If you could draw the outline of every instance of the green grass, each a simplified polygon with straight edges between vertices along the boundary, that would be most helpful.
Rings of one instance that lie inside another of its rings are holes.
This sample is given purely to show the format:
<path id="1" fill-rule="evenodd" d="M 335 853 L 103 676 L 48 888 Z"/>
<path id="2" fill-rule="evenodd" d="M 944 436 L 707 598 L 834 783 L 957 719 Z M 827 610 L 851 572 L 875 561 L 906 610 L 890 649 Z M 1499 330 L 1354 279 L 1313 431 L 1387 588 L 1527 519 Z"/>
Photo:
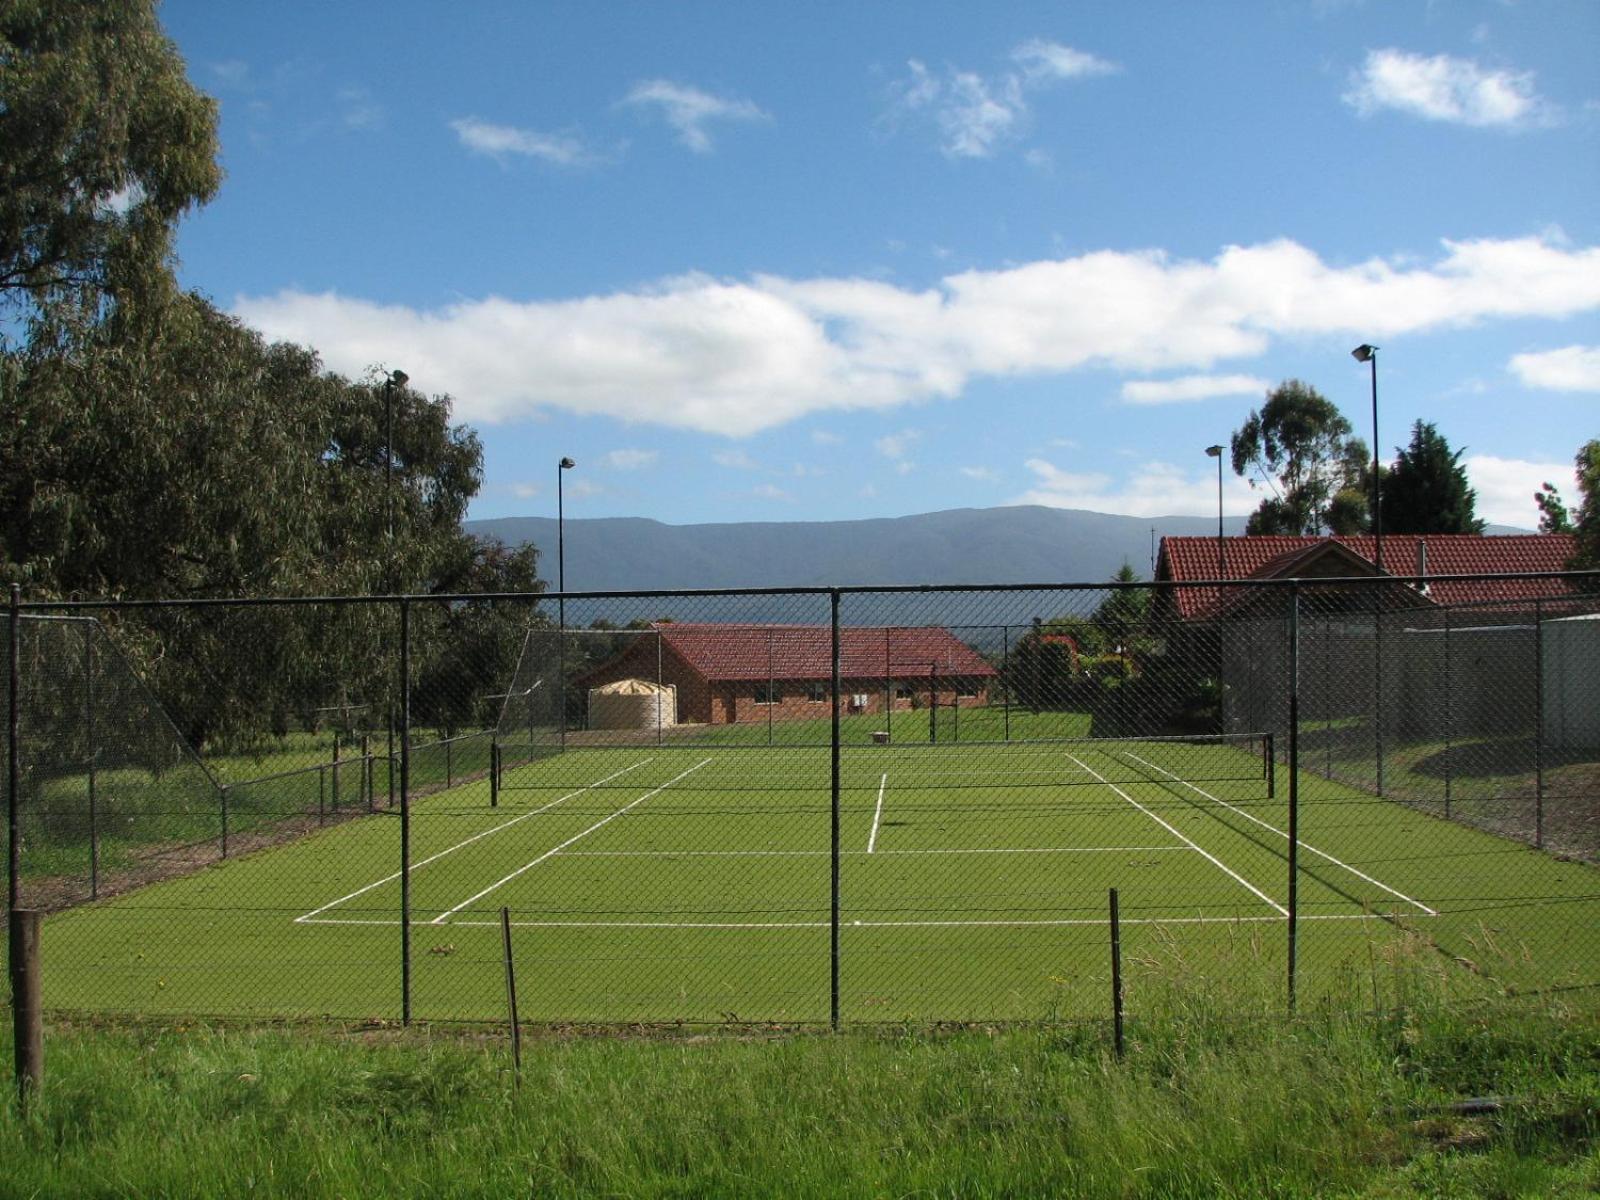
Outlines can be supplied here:
<path id="1" fill-rule="evenodd" d="M 46 1084 L 23 1119 L 12 1102 L 0 1109 L 0 1196 L 687 1196 L 1168 1197 L 1585 1197 L 1600 1189 L 1600 1015 L 1592 998 L 1459 1008 L 1425 988 L 1408 1009 L 1374 1017 L 1313 1010 L 1296 1019 L 1241 1015 L 1254 996 L 1167 976 L 1153 1011 L 1130 1021 L 1128 1057 L 1115 1060 L 1103 1024 L 931 1033 L 908 1027 L 852 1036 L 548 1037 L 526 1043 L 519 1089 L 504 1039 L 379 1030 L 68 1025 L 50 1030 Z M 1504 1098 L 1496 1112 L 1465 1116 L 1452 1105 L 1482 1095 Z"/>
<path id="2" fill-rule="evenodd" d="M 1287 776 L 1268 798 L 1259 757 L 1228 746 L 960 745 L 847 746 L 841 758 L 839 1004 L 843 1021 L 1040 1020 L 1105 1014 L 1111 985 L 1106 891 L 1120 890 L 1125 979 L 1131 1008 L 1172 971 L 1199 981 L 1236 976 L 1281 1002 L 1287 973 Z M 831 1007 L 830 750 L 699 744 L 576 750 L 508 771 L 497 809 L 483 779 L 417 800 L 411 822 L 411 1014 L 425 1020 L 495 1020 L 505 1007 L 499 908 L 510 908 L 522 1011 L 531 1021 L 827 1023 Z M 401 1014 L 400 819 L 386 812 L 48 919 L 49 1006 L 56 1011 L 396 1019 Z M 1588 984 L 1600 977 L 1600 878 L 1594 870 L 1310 776 L 1301 782 L 1298 983 L 1303 1001 L 1355 994 L 1372 1007 L 1394 1003 L 1412 984 L 1391 965 L 1415 957 L 1465 995 Z"/>

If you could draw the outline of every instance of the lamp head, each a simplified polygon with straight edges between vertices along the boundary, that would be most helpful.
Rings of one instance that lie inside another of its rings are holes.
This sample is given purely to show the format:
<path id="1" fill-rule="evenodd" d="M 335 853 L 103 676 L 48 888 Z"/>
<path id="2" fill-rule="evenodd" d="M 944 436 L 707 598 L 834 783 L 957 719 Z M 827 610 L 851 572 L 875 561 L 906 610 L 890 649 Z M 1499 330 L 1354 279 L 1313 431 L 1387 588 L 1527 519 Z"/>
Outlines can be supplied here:
<path id="1" fill-rule="evenodd" d="M 1207 456 L 1215 458 L 1220 458 L 1223 452 L 1223 447 L 1220 445 L 1213 445 L 1206 448 L 1205 452 Z"/>
<path id="2" fill-rule="evenodd" d="M 1376 352 L 1379 348 L 1376 346 L 1368 344 L 1362 344 L 1354 349 L 1351 353 L 1354 358 L 1359 362 L 1370 362 L 1374 357 Z"/>
<path id="3" fill-rule="evenodd" d="M 577 465 L 571 457 L 563 457 L 558 464 L 559 469 L 564 470 L 573 468 Z"/>
<path id="4" fill-rule="evenodd" d="M 409 381 L 409 376 L 403 371 L 395 368 L 390 374 L 387 381 L 391 383 L 395 386 L 404 387 Z"/>

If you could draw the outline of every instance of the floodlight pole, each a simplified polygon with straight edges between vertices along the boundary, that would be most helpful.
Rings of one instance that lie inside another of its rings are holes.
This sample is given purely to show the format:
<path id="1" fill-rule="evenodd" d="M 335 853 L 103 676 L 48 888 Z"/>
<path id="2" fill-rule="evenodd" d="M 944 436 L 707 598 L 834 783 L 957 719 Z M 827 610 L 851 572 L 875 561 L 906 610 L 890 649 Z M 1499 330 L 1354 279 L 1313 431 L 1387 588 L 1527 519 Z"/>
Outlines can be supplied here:
<path id="1" fill-rule="evenodd" d="M 565 640 L 564 526 L 564 473 L 575 467 L 576 463 L 571 457 L 563 456 L 558 463 L 558 616 L 559 670 L 561 675 L 558 691 L 559 718 L 558 723 L 560 746 L 564 751 L 566 716 Z"/>
<path id="2" fill-rule="evenodd" d="M 1375 543 L 1375 563 L 1380 573 L 1383 569 L 1381 504 L 1380 499 L 1380 451 L 1378 417 L 1377 347 L 1369 344 L 1362 344 L 1351 352 L 1356 361 L 1370 364 L 1373 440 L 1373 466 L 1371 492 L 1372 521 Z"/>
<path id="3" fill-rule="evenodd" d="M 402 370 L 394 369 L 384 378 L 383 387 L 385 407 L 385 494 L 386 528 L 389 545 L 391 580 L 393 567 L 394 514 L 393 495 L 394 441 L 394 388 L 406 386 L 410 379 Z"/>
<path id="4" fill-rule="evenodd" d="M 1216 458 L 1218 470 L 1218 489 L 1217 576 L 1220 582 L 1226 575 L 1223 500 L 1223 446 L 1214 444 L 1206 449 L 1206 455 Z"/>

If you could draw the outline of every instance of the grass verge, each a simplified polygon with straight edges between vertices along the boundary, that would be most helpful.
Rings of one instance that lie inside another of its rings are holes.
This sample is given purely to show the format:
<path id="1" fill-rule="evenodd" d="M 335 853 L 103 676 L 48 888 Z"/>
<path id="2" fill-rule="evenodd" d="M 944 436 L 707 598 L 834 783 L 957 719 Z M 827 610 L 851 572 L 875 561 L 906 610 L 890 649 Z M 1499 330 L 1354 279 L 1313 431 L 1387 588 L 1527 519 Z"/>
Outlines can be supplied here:
<path id="1" fill-rule="evenodd" d="M 883 1030 L 836 1036 L 741 1032 L 712 1035 L 544 1036 L 525 1044 L 521 1085 L 515 1087 L 503 1039 L 454 1031 L 169 1025 L 63 1025 L 50 1030 L 46 1085 L 25 1118 L 11 1102 L 0 1115 L 0 1195 L 9 1196 L 506 1196 L 913 1196 L 1254 1197 L 1589 1196 L 1600 1186 L 1600 998 L 1586 994 L 1457 1008 L 1418 1006 L 1380 1017 L 1328 1013 L 1242 1019 L 1227 997 L 1173 987 L 1159 1014 L 1132 1025 L 1127 1059 L 1117 1062 L 1099 1025 Z M 1463 1111 L 1461 1101 L 1493 1096 L 1488 1112 Z"/>

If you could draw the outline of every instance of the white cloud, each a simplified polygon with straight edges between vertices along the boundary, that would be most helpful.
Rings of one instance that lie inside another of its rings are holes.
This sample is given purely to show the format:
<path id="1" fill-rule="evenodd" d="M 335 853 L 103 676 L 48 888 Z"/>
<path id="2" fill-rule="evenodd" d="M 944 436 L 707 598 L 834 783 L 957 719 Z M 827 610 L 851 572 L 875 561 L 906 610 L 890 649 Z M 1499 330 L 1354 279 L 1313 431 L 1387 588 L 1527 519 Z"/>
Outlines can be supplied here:
<path id="1" fill-rule="evenodd" d="M 337 100 L 339 105 L 341 124 L 348 130 L 360 132 L 380 129 L 384 125 L 385 117 L 384 110 L 372 97 L 367 89 L 358 87 L 346 87 L 338 93 Z"/>
<path id="2" fill-rule="evenodd" d="M 1154 405 L 1201 400 L 1225 396 L 1262 395 L 1272 386 L 1268 381 L 1249 375 L 1236 374 L 1232 375 L 1197 375 L 1161 380 L 1126 381 L 1121 388 L 1122 398 L 1129 403 L 1139 405 Z"/>
<path id="3" fill-rule="evenodd" d="M 676 130 L 682 143 L 696 153 L 709 153 L 713 147 L 707 125 L 717 121 L 757 121 L 770 119 L 768 115 L 752 102 L 718 97 L 691 86 L 662 79 L 639 82 L 622 102 L 637 107 L 656 108 L 672 128 Z"/>
<path id="4" fill-rule="evenodd" d="M 1261 355 L 1280 337 L 1383 338 L 1513 318 L 1570 316 L 1600 309 L 1600 247 L 1570 248 L 1539 238 L 1445 242 L 1436 262 L 1330 264 L 1292 240 L 1228 247 L 1210 261 L 1173 259 L 1160 252 L 1095 251 L 1069 258 L 953 274 L 921 291 L 863 278 L 721 280 L 695 274 L 624 292 L 562 300 L 520 302 L 494 297 L 424 311 L 324 293 L 237 298 L 232 311 L 268 337 L 311 345 L 333 370 L 357 377 L 373 362 L 399 362 L 431 391 L 452 393 L 460 418 L 480 424 L 526 419 L 549 409 L 740 437 L 815 414 L 868 409 L 883 411 L 925 400 L 958 396 L 973 378 L 1059 374 L 1085 368 L 1205 372 L 1221 361 Z"/>
<path id="5" fill-rule="evenodd" d="M 958 469 L 960 474 L 968 478 L 978 481 L 996 481 L 999 477 L 993 469 L 985 466 L 963 466 Z"/>
<path id="6" fill-rule="evenodd" d="M 755 498 L 780 501 L 788 501 L 793 499 L 792 495 L 784 489 L 773 484 L 769 483 L 758 485 L 748 493 Z"/>
<path id="7" fill-rule="evenodd" d="M 542 488 L 537 484 L 525 482 L 509 484 L 509 489 L 513 495 L 520 499 L 530 499 L 541 495 Z"/>
<path id="8" fill-rule="evenodd" d="M 455 119 L 449 123 L 462 145 L 476 153 L 499 159 L 512 155 L 534 158 L 560 166 L 578 166 L 594 161 L 595 156 L 576 139 L 567 135 L 547 133 L 485 122 L 473 117 Z"/>
<path id="9" fill-rule="evenodd" d="M 1463 459 L 1468 478 L 1476 493 L 1475 511 L 1479 518 L 1495 524 L 1505 524 L 1531 529 L 1537 529 L 1539 514 L 1532 495 L 1547 482 L 1553 483 L 1568 504 L 1575 504 L 1578 496 L 1575 468 L 1573 462 L 1538 462 L 1485 455 L 1472 455 Z"/>
<path id="10" fill-rule="evenodd" d="M 712 452 L 711 458 L 717 464 L 726 468 L 742 470 L 759 470 L 759 464 L 745 451 L 737 449 Z"/>
<path id="11" fill-rule="evenodd" d="M 874 444 L 876 450 L 886 458 L 896 462 L 903 461 L 907 456 L 911 447 L 921 436 L 920 432 L 913 430 L 904 430 L 898 433 L 884 436 L 876 440 Z"/>
<path id="12" fill-rule="evenodd" d="M 1012 52 L 1012 59 L 1022 71 L 1025 78 L 1031 82 L 1066 80 L 1112 74 L 1120 69 L 1117 65 L 1092 54 L 1044 39 L 1034 38 L 1019 45 Z"/>
<path id="13" fill-rule="evenodd" d="M 841 443 L 843 439 L 840 435 L 826 430 L 814 430 L 811 434 L 811 439 L 814 444 L 821 445 L 835 445 Z"/>
<path id="14" fill-rule="evenodd" d="M 604 456 L 604 462 L 610 467 L 617 470 L 630 471 L 653 465 L 658 459 L 659 451 L 623 448 L 611 451 Z"/>
<path id="15" fill-rule="evenodd" d="M 1600 346 L 1571 345 L 1557 350 L 1519 354 L 1511 359 L 1509 368 L 1525 386 L 1561 391 L 1600 392 Z"/>
<path id="16" fill-rule="evenodd" d="M 1184 470 L 1166 462 L 1148 461 L 1139 464 L 1119 482 L 1105 472 L 1076 473 L 1060 469 L 1046 459 L 1028 459 L 1024 465 L 1036 476 L 1035 486 L 1009 502 L 1146 517 L 1215 514 L 1218 505 L 1215 469 Z M 1225 487 L 1224 512 L 1228 515 L 1245 515 L 1260 503 L 1243 480 L 1231 476 Z"/>
<path id="17" fill-rule="evenodd" d="M 951 158 L 988 158 L 1020 135 L 1032 112 L 1028 94 L 1058 82 L 1114 73 L 1120 68 L 1089 53 L 1037 37 L 1016 46 L 1010 56 L 1012 68 L 989 77 L 973 71 L 950 68 L 940 77 L 917 59 L 907 62 L 907 75 L 891 88 L 892 103 L 889 116 L 892 124 L 918 113 L 930 114 L 938 130 L 941 150 Z M 1029 159 L 1034 166 L 1048 165 L 1048 159 L 1035 156 Z"/>
<path id="18" fill-rule="evenodd" d="M 1351 87 L 1343 99 L 1365 117 L 1387 108 L 1422 118 L 1477 127 L 1521 128 L 1553 119 L 1553 110 L 1534 92 L 1533 73 L 1485 69 L 1474 61 L 1443 55 L 1429 57 L 1391 49 L 1369 51 L 1363 67 L 1352 75 Z"/>

